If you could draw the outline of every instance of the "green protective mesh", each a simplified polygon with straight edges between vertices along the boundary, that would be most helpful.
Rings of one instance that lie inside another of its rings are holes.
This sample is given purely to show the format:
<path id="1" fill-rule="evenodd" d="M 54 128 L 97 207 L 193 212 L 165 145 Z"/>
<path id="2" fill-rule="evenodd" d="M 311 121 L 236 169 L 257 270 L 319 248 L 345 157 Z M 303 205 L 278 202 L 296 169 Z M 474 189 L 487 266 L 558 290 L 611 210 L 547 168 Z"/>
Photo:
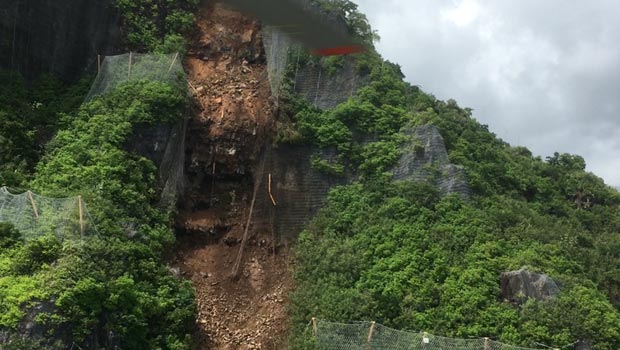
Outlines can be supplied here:
<path id="1" fill-rule="evenodd" d="M 37 195 L 29 191 L 17 194 L 12 192 L 6 187 L 0 187 L 0 222 L 9 222 L 21 233 L 26 241 L 48 234 L 53 234 L 62 240 L 73 240 L 95 235 L 97 232 L 84 202 L 80 197 L 62 198 L 53 198 Z"/>
<path id="2" fill-rule="evenodd" d="M 111 91 L 120 85 L 127 82 L 144 80 L 164 82 L 172 84 L 182 84 L 185 80 L 185 75 L 182 64 L 182 57 L 178 53 L 174 54 L 147 54 L 127 53 L 125 54 L 105 57 L 99 60 L 97 77 L 93 83 L 85 101 L 90 101 L 95 97 Z"/>
<path id="3" fill-rule="evenodd" d="M 318 350 L 537 350 L 509 345 L 487 339 L 463 339 L 442 337 L 422 332 L 413 332 L 396 330 L 376 323 L 368 322 L 362 322 L 346 324 L 319 320 L 315 320 L 316 342 Z"/>

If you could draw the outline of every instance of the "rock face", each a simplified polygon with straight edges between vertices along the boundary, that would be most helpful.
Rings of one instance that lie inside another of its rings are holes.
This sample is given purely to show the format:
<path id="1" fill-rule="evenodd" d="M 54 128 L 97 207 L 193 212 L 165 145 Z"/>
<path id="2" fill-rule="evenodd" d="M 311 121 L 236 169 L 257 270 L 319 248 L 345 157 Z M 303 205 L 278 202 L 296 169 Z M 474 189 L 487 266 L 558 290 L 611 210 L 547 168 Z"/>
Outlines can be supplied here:
<path id="1" fill-rule="evenodd" d="M 555 297 L 560 291 L 555 281 L 546 275 L 532 272 L 526 269 L 502 273 L 501 278 L 501 290 L 503 299 L 520 305 L 529 298 L 543 301 Z"/>
<path id="2" fill-rule="evenodd" d="M 87 67 L 96 69 L 96 54 L 111 54 L 112 47 L 120 41 L 119 15 L 112 5 L 112 0 L 93 1 L 87 0 L 2 0 L 0 4 L 0 69 L 16 70 L 27 78 L 32 78 L 43 72 L 52 72 L 67 80 L 77 79 Z"/>
<path id="3" fill-rule="evenodd" d="M 425 125 L 413 129 L 405 130 L 404 134 L 410 137 L 410 142 L 405 147 L 404 152 L 398 164 L 393 170 L 395 180 L 418 181 L 423 181 L 428 182 L 436 186 L 442 195 L 446 195 L 455 193 L 464 198 L 469 198 L 470 194 L 470 190 L 467 183 L 465 171 L 463 167 L 449 163 L 448 155 L 443 138 L 436 127 L 432 125 Z"/>

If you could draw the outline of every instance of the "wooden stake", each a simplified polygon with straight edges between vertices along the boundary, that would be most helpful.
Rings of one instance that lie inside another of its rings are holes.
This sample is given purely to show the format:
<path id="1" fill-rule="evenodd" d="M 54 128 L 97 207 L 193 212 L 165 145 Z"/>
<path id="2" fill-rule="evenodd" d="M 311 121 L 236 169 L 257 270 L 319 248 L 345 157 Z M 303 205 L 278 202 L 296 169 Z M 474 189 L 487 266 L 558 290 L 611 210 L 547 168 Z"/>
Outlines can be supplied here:
<path id="1" fill-rule="evenodd" d="M 276 206 L 276 202 L 272 194 L 271 186 L 272 182 L 272 176 L 271 172 L 268 176 L 268 190 L 270 198 L 273 204 L 273 206 Z"/>
<path id="2" fill-rule="evenodd" d="M 214 158 L 212 165 L 212 179 L 210 195 L 210 199 L 209 203 L 211 207 L 214 205 L 214 195 L 215 181 L 216 163 L 215 159 Z"/>
<path id="3" fill-rule="evenodd" d="M 129 57 L 128 74 L 128 78 L 130 78 L 132 67 L 132 52 L 130 52 Z"/>
<path id="4" fill-rule="evenodd" d="M 174 57 L 173 61 L 172 61 L 168 70 L 168 72 L 169 74 L 173 67 L 173 66 L 176 61 L 178 57 L 179 53 L 177 52 Z"/>
<path id="5" fill-rule="evenodd" d="M 314 336 L 317 337 L 318 333 L 317 321 L 316 317 L 312 317 L 312 321 L 313 331 Z"/>
<path id="6" fill-rule="evenodd" d="M 244 251 L 245 245 L 247 244 L 249 229 L 251 222 L 254 207 L 258 188 L 256 185 L 254 191 L 246 224 L 245 228 L 244 233 L 240 247 L 236 261 L 233 267 L 233 271 L 232 275 L 234 279 L 238 279 L 240 267 Z"/>
<path id="7" fill-rule="evenodd" d="M 233 269 L 232 278 L 236 280 L 239 276 L 241 263 L 243 257 L 244 249 L 247 243 L 251 221 L 258 191 L 260 187 L 262 179 L 262 176 L 264 176 L 264 169 L 265 161 L 264 156 L 260 163 L 259 169 L 256 173 L 261 175 L 257 176 L 257 180 L 254 186 L 253 194 L 248 215 L 245 228 L 243 237 L 240 246 L 239 250 Z"/>
<path id="8" fill-rule="evenodd" d="M 78 201 L 79 219 L 81 236 L 83 237 L 84 235 L 84 227 L 83 214 L 82 201 L 82 197 L 80 194 L 78 197 Z"/>
<path id="9" fill-rule="evenodd" d="M 100 73 L 101 69 L 101 57 L 98 53 L 97 57 L 97 61 L 98 73 Z"/>
<path id="10" fill-rule="evenodd" d="M 371 324 L 369 331 L 368 338 L 367 340 L 368 346 L 367 348 L 370 350 L 371 348 L 371 344 L 373 333 L 374 333 L 375 325 L 376 324 L 375 321 L 372 321 Z"/>
<path id="11" fill-rule="evenodd" d="M 32 207 L 35 215 L 35 217 L 38 221 L 39 216 L 36 204 L 33 198 L 31 190 L 27 192 L 29 198 L 31 202 Z"/>

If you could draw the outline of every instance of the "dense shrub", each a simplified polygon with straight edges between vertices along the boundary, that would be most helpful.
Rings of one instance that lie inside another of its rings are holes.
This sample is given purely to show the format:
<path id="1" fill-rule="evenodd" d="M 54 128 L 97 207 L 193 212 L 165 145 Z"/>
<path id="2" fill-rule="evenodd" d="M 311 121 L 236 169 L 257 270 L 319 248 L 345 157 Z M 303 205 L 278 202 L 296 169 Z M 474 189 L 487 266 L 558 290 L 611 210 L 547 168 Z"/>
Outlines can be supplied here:
<path id="1" fill-rule="evenodd" d="M 292 299 L 293 349 L 312 349 L 306 324 L 314 316 L 335 321 L 374 320 L 392 327 L 427 331 L 442 335 L 465 338 L 490 336 L 501 341 L 533 347 L 537 342 L 559 347 L 581 340 L 592 341 L 595 349 L 617 349 L 620 345 L 620 284 L 618 243 L 620 194 L 594 175 L 586 172 L 583 157 L 557 153 L 544 160 L 522 147 L 511 147 L 471 117 L 471 110 L 461 108 L 453 101 L 440 101 L 416 88 L 405 84 L 397 66 L 364 57 L 365 64 L 371 68 L 370 82 L 353 97 L 330 111 L 321 111 L 290 98 L 286 111 L 306 141 L 321 147 L 335 149 L 340 155 L 339 167 L 361 175 L 356 183 L 332 190 L 327 206 L 300 236 L 297 247 L 296 290 Z M 393 183 L 390 172 L 401 154 L 401 127 L 434 124 L 444 137 L 451 163 L 465 166 L 473 197 L 468 201 L 452 196 L 440 198 L 436 189 L 421 183 Z M 501 299 L 499 277 L 502 272 L 524 267 L 546 273 L 560 283 L 562 293 L 555 299 L 547 302 L 530 300 L 520 308 Z"/>

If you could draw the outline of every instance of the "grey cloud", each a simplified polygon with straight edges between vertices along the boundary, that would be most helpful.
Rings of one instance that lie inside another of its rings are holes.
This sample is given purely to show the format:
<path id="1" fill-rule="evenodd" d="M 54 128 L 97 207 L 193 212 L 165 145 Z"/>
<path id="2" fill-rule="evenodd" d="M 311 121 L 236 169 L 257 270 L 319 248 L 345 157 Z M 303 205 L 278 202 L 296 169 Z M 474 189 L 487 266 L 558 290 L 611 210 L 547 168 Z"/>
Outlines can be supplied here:
<path id="1" fill-rule="evenodd" d="M 495 1 L 469 0 L 356 0 L 382 38 L 377 47 L 384 57 L 401 65 L 408 81 L 443 99 L 454 98 L 461 106 L 473 108 L 475 117 L 506 141 L 528 147 L 535 153 L 544 157 L 556 151 L 580 154 L 586 159 L 589 169 L 612 185 L 620 186 L 620 115 L 620 44 L 617 40 L 620 28 L 617 16 L 620 11 L 620 2 L 613 0 L 596 0 L 585 2 L 553 0 L 517 0 Z M 469 16 L 451 17 L 453 9 L 468 3 Z M 451 22 L 449 18 L 462 20 Z"/>

